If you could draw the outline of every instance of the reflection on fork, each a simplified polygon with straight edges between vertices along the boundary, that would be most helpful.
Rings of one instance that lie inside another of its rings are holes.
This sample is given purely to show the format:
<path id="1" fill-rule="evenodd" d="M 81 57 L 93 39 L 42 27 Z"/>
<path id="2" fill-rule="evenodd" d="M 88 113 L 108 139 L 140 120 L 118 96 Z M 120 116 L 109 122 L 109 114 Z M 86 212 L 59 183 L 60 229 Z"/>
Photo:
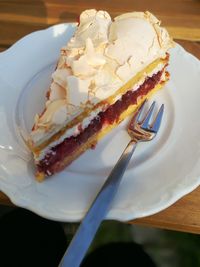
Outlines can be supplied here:
<path id="1" fill-rule="evenodd" d="M 150 122 L 152 119 L 154 109 L 156 102 L 154 101 L 149 109 L 146 114 L 145 114 L 143 119 L 141 119 L 143 110 L 145 105 L 147 101 L 144 101 L 143 103 L 137 111 L 134 116 L 131 120 L 128 127 L 128 132 L 130 136 L 135 142 L 144 141 L 149 141 L 153 139 L 156 135 L 160 127 L 164 110 L 164 104 L 162 104 L 155 118 L 151 124 Z"/>

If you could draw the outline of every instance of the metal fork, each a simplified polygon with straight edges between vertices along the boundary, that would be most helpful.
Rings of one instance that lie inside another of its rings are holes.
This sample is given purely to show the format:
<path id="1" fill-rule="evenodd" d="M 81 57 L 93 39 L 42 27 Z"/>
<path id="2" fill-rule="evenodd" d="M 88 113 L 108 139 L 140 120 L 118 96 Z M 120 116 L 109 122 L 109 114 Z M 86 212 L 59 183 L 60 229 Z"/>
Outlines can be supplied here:
<path id="1" fill-rule="evenodd" d="M 147 101 L 144 101 L 131 120 L 128 127 L 128 132 L 131 138 L 131 140 L 127 146 L 125 150 L 130 146 L 134 144 L 136 146 L 138 142 L 150 141 L 151 140 L 155 137 L 160 127 L 163 114 L 164 110 L 164 104 L 162 104 L 155 118 L 152 123 L 150 123 L 154 110 L 154 109 L 156 102 L 154 101 L 146 113 L 143 119 L 140 118 L 145 105 Z"/>
<path id="2" fill-rule="evenodd" d="M 111 203 L 116 193 L 123 175 L 134 151 L 138 142 L 149 141 L 153 139 L 156 135 L 160 127 L 163 114 L 164 110 L 164 105 L 161 106 L 155 118 L 152 123 L 150 123 L 154 111 L 155 101 L 151 106 L 148 111 L 145 115 L 143 119 L 140 118 L 143 112 L 146 100 L 140 107 L 132 118 L 128 127 L 128 132 L 131 137 L 131 139 L 115 166 L 111 172 L 103 186 L 94 201 L 84 218 L 78 229 L 59 266 L 60 267 L 79 267 L 93 239 L 100 224 L 105 217 L 109 209 Z"/>

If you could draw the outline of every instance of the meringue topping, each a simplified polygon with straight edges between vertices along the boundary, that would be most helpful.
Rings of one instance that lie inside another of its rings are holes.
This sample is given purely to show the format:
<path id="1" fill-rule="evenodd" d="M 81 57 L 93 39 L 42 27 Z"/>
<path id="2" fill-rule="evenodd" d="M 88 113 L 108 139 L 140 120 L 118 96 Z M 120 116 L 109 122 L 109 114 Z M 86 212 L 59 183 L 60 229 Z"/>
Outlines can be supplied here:
<path id="1" fill-rule="evenodd" d="M 31 134 L 34 144 L 44 139 L 47 129 L 55 129 L 59 130 L 62 125 L 68 123 L 87 108 L 93 106 L 112 95 L 121 87 L 140 71 L 158 58 L 164 58 L 168 49 L 173 46 L 173 42 L 165 29 L 160 27 L 160 21 L 149 12 L 134 12 L 121 15 L 117 17 L 112 21 L 110 15 L 104 11 L 98 11 L 91 9 L 83 12 L 80 16 L 80 22 L 74 35 L 66 46 L 62 48 L 61 55 L 56 69 L 52 76 L 52 83 L 49 90 L 49 96 L 44 113 L 35 122 L 34 129 Z"/>

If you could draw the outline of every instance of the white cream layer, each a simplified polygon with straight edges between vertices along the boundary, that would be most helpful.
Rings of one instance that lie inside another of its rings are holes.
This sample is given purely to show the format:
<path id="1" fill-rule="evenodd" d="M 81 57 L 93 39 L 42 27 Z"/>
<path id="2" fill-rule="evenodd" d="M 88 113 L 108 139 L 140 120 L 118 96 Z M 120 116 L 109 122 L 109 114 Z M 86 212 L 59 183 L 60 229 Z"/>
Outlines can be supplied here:
<path id="1" fill-rule="evenodd" d="M 46 109 L 42 117 L 36 116 L 34 129 L 31 134 L 31 138 L 35 147 L 46 140 L 54 133 L 59 131 L 62 127 L 84 111 L 85 108 L 91 107 L 112 95 L 130 79 L 156 59 L 165 57 L 168 49 L 174 45 L 166 30 L 160 26 L 160 22 L 150 12 L 137 12 L 127 13 L 117 17 L 112 21 L 109 14 L 105 11 L 87 10 L 80 15 L 80 23 L 75 34 L 66 46 L 61 50 L 61 54 L 56 71 L 52 74 L 52 83 L 50 87 L 50 91 L 49 99 L 46 104 Z"/>
<path id="2" fill-rule="evenodd" d="M 38 161 L 42 160 L 49 151 L 50 153 L 51 148 L 59 144 L 65 140 L 65 139 L 70 137 L 72 136 L 76 136 L 80 133 L 80 129 L 83 130 L 88 127 L 88 126 L 93 119 L 98 116 L 99 113 L 104 110 L 103 107 L 100 107 L 93 111 L 88 117 L 84 118 L 84 119 L 80 125 L 80 123 L 69 129 L 60 137 L 60 139 L 53 142 L 43 149 L 38 157 L 35 156 L 35 160 Z M 144 77 L 136 84 L 134 86 L 131 90 L 132 91 L 136 91 L 144 82 L 147 77 L 151 77 L 163 69 L 164 65 L 163 63 L 160 63 L 148 76 Z M 114 104 L 117 100 L 121 99 L 122 96 L 117 96 L 114 101 Z M 161 82 L 163 80 L 164 82 L 165 78 L 165 74 L 164 72 L 161 78 Z"/>

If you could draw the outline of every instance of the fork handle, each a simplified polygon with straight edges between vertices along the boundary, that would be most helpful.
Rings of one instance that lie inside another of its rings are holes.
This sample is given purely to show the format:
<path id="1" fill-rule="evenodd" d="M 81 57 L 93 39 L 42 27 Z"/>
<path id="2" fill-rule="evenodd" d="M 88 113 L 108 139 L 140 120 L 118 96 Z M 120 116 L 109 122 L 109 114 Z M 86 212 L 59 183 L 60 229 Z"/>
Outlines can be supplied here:
<path id="1" fill-rule="evenodd" d="M 126 147 L 123 152 L 121 156 L 111 172 L 106 182 L 106 184 L 109 180 L 113 180 L 114 176 L 115 178 L 116 176 L 115 181 L 117 177 L 117 180 L 120 182 L 123 175 L 131 158 L 133 153 L 135 150 L 137 143 L 137 141 L 133 140 L 131 140 Z"/>
<path id="2" fill-rule="evenodd" d="M 136 147 L 137 142 L 131 140 L 125 149 L 120 158 L 111 172 L 103 186 L 94 201 L 84 218 L 77 231 L 60 263 L 59 267 L 76 267 L 80 266 L 81 262 L 85 255 L 101 223 L 104 219 L 110 207 L 110 205 L 116 193 L 123 175 L 129 162 L 134 151 Z"/>

